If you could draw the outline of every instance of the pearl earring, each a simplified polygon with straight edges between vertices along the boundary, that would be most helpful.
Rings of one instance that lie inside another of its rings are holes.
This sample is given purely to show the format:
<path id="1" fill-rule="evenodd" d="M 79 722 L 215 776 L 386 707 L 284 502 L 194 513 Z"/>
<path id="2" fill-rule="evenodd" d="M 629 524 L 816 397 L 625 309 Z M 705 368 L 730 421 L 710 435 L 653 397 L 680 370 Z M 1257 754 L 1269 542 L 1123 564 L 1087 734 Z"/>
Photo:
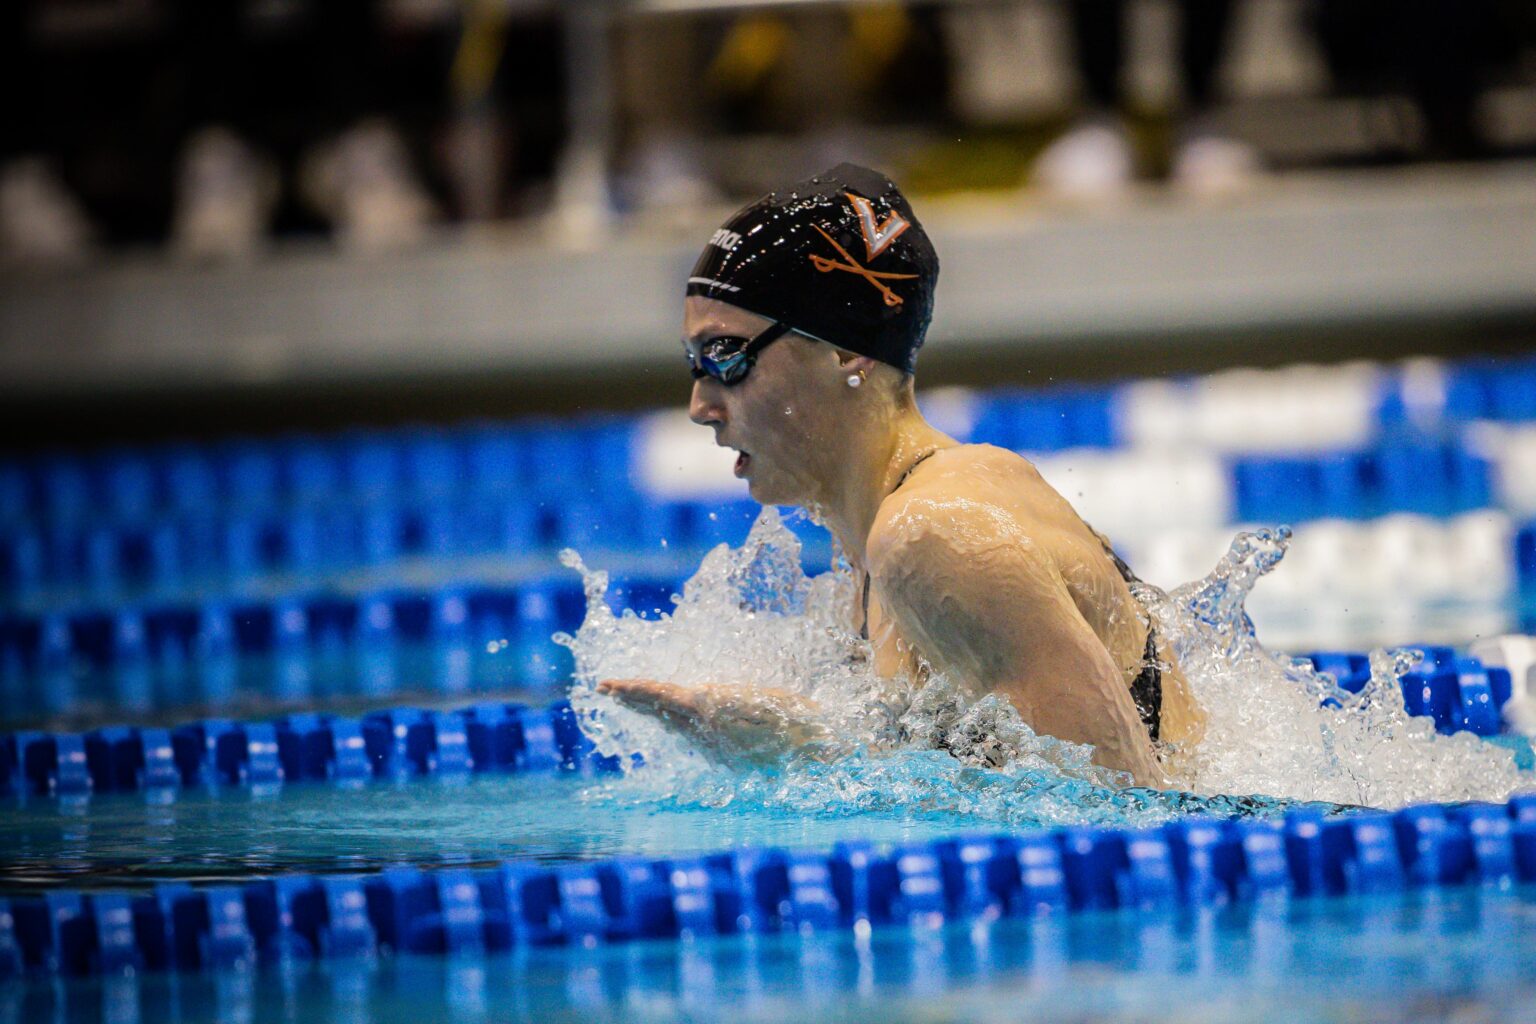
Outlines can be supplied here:
<path id="1" fill-rule="evenodd" d="M 860 387 L 864 379 L 863 371 L 849 375 L 846 379 L 847 385 L 851 388 L 856 388 Z"/>

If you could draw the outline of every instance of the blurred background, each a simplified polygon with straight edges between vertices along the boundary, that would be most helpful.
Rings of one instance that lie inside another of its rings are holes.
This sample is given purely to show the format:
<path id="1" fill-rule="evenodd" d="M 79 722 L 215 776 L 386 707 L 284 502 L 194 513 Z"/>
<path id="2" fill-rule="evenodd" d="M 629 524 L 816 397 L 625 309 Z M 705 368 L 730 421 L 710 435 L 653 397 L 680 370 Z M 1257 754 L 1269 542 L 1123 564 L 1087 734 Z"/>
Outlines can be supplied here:
<path id="1" fill-rule="evenodd" d="M 741 538 L 753 513 L 709 439 L 680 414 L 690 386 L 678 349 L 682 281 L 707 234 L 741 202 L 847 159 L 880 167 L 908 190 L 944 261 L 937 315 L 918 374 L 925 411 L 955 436 L 1026 451 L 1151 581 L 1168 586 L 1207 572 L 1239 524 L 1295 524 L 1297 550 L 1253 606 L 1265 637 L 1293 649 L 1469 639 L 1522 625 L 1536 578 L 1536 268 L 1536 6 L 1524 0 L 951 0 L 930 3 L 688 0 L 8 0 L 0 40 L 0 704 L 5 722 L 221 708 L 557 687 L 568 668 L 548 635 L 580 616 L 581 591 L 554 553 L 572 544 L 619 576 L 618 602 L 650 615 L 716 540 Z M 808 566 L 828 564 L 826 535 L 800 522 Z"/>

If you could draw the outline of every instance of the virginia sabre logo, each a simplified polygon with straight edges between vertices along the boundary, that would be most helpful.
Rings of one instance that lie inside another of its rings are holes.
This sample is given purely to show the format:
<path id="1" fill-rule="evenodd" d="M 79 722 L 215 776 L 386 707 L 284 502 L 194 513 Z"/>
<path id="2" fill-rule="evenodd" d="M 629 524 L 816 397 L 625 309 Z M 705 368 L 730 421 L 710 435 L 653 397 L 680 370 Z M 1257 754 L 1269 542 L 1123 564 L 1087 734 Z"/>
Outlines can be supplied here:
<path id="1" fill-rule="evenodd" d="M 856 274 L 866 280 L 881 293 L 886 306 L 898 306 L 903 304 L 903 298 L 883 282 L 887 280 L 912 279 L 919 275 L 875 271 L 861 264 L 821 226 L 813 224 L 814 229 L 823 236 L 842 258 L 842 261 L 810 253 L 809 258 L 816 270 L 827 273 L 837 270 Z M 867 260 L 871 261 L 882 253 L 901 234 L 910 226 L 909 222 L 896 211 L 891 212 L 883 222 L 877 223 L 874 209 L 868 198 L 845 192 L 859 218 L 860 228 L 866 248 Z"/>

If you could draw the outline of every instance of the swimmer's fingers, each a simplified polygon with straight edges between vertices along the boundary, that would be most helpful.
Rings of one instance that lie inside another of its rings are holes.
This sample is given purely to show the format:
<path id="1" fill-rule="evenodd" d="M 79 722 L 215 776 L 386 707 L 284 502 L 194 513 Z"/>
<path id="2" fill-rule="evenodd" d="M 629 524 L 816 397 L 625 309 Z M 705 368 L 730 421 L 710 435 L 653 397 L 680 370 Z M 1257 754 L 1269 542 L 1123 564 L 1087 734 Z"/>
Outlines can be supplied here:
<path id="1" fill-rule="evenodd" d="M 688 689 L 676 684 L 651 679 L 627 678 L 600 681 L 595 688 L 598 693 L 614 697 L 624 703 L 638 706 L 676 702 L 686 698 Z"/>
<path id="2" fill-rule="evenodd" d="M 777 761 L 803 746 L 825 743 L 832 738 L 818 721 L 815 705 L 783 690 L 713 685 L 686 687 L 654 680 L 630 679 L 599 682 L 597 692 L 611 696 L 626 707 L 657 718 L 693 741 L 702 754 L 723 762 L 744 761 L 763 763 Z"/>
<path id="3" fill-rule="evenodd" d="M 670 683 L 643 679 L 606 680 L 597 686 L 598 692 L 612 697 L 624 707 L 655 719 L 693 744 L 697 750 L 715 761 L 731 760 L 730 743 L 716 727 L 706 705 L 712 704 L 711 696 L 703 687 L 685 687 Z"/>
<path id="4" fill-rule="evenodd" d="M 599 682 L 596 688 L 598 693 L 610 696 L 630 709 L 662 718 L 676 718 L 687 724 L 696 723 L 699 713 L 699 692 L 695 689 L 655 680 L 641 679 L 616 679 Z"/>

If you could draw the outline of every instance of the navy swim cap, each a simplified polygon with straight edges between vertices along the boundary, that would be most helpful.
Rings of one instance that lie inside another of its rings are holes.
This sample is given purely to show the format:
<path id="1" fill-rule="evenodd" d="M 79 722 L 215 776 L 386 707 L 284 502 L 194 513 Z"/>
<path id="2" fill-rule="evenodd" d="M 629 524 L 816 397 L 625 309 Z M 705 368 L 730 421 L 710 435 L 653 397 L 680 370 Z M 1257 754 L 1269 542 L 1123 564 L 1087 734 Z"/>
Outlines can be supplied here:
<path id="1" fill-rule="evenodd" d="M 845 163 L 787 189 L 773 192 L 735 214 L 713 235 L 688 279 L 686 294 L 718 299 L 781 323 L 814 338 L 911 372 L 932 316 L 939 265 L 937 254 L 903 194 L 887 177 L 869 169 Z"/>

